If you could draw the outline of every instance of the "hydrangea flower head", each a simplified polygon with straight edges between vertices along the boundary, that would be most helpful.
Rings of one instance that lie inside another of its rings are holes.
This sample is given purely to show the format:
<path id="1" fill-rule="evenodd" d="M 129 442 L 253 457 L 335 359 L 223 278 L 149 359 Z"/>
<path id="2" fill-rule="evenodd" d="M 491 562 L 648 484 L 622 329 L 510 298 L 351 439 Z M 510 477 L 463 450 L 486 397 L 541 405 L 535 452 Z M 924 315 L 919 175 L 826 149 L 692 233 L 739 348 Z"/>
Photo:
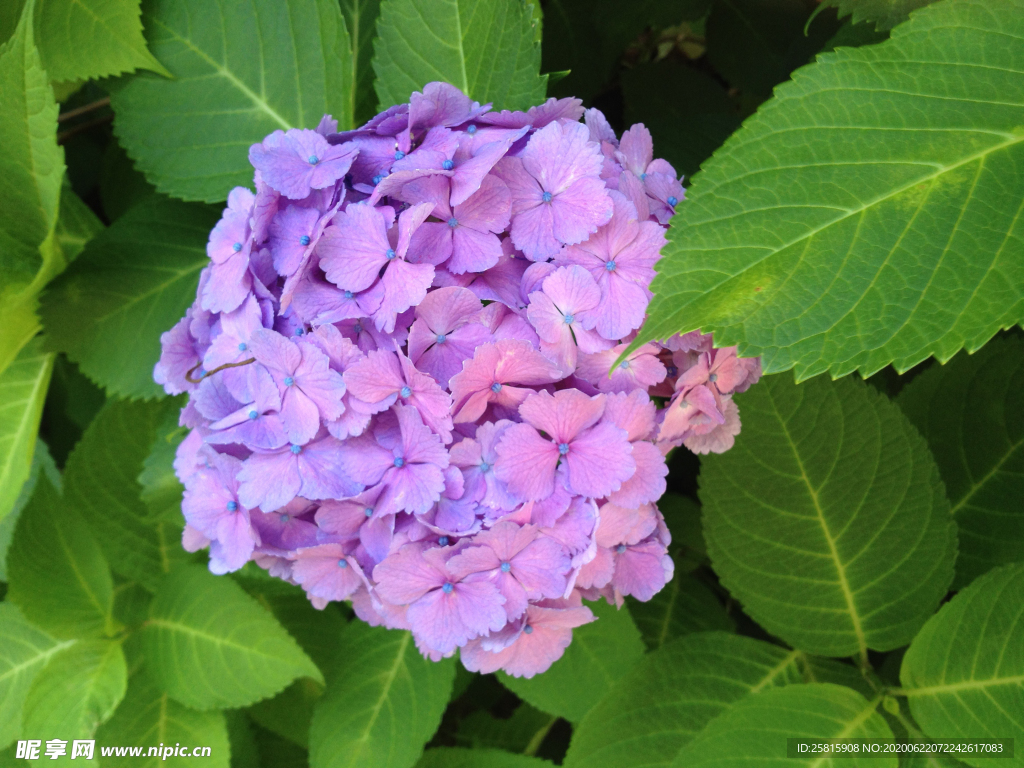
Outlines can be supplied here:
<path id="1" fill-rule="evenodd" d="M 620 361 L 644 321 L 666 225 L 685 192 L 671 165 L 654 157 L 650 134 L 641 124 L 618 136 L 602 114 L 574 99 L 551 99 L 526 111 L 492 111 L 446 83 L 431 83 L 357 129 L 341 131 L 329 115 L 313 130 L 276 131 L 250 149 L 254 190 L 236 187 L 210 237 L 195 303 L 161 339 L 163 351 L 153 375 L 169 394 L 189 393 L 180 423 L 191 431 L 178 448 L 174 468 L 185 487 L 183 547 L 192 552 L 208 547 L 212 572 L 227 574 L 250 561 L 302 589 L 316 608 L 347 600 L 362 621 L 412 632 L 420 652 L 434 661 L 456 653 L 469 670 L 529 677 L 549 669 L 571 643 L 573 630 L 596 619 L 583 599 L 621 605 L 625 596 L 648 601 L 673 575 L 669 534 L 657 504 L 666 487 L 666 455 L 676 447 L 700 453 L 728 450 L 741 426 L 734 395 L 758 381 L 761 366 L 696 331 L 638 347 Z"/>

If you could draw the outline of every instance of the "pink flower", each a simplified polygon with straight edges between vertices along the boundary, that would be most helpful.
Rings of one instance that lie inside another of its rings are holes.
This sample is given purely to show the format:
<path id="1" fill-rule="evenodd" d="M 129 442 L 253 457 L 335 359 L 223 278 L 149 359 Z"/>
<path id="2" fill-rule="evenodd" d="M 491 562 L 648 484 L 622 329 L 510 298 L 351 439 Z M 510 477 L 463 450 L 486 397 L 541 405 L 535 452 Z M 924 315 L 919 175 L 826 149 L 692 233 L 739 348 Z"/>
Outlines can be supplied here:
<path id="1" fill-rule="evenodd" d="M 592 498 L 601 498 L 618 489 L 634 472 L 636 467 L 625 431 L 608 423 L 599 423 L 605 407 L 605 396 L 590 397 L 576 390 L 562 390 L 552 395 L 542 392 L 528 396 L 518 410 L 525 423 L 510 426 L 497 445 L 498 463 L 494 466 L 498 478 L 506 482 L 510 491 L 528 500 L 541 500 L 553 494 L 557 469 L 562 462 L 565 486 L 571 493 Z"/>
<path id="2" fill-rule="evenodd" d="M 585 353 L 596 353 L 613 345 L 591 330 L 596 325 L 600 300 L 600 290 L 590 274 L 579 266 L 570 266 L 557 269 L 543 280 L 542 290 L 529 293 L 530 302 L 527 312 L 528 317 L 541 339 L 541 350 L 561 367 L 564 375 L 574 371 L 577 361 L 577 348 Z"/>
<path id="3" fill-rule="evenodd" d="M 478 347 L 492 340 L 492 336 L 487 327 L 474 321 L 482 308 L 480 300 L 466 288 L 450 287 L 433 290 L 416 309 L 416 320 L 411 327 L 408 345 L 410 361 L 419 369 L 428 373 L 443 387 L 447 388 L 451 377 L 463 369 L 463 362 L 471 358 Z"/>
<path id="4" fill-rule="evenodd" d="M 530 678 L 545 671 L 562 656 L 572 639 L 572 629 L 594 621 L 594 617 L 590 609 L 580 605 L 561 607 L 546 607 L 542 604 L 530 604 L 527 609 L 525 617 L 517 626 L 509 631 L 510 638 L 502 638 L 503 642 L 492 642 L 493 651 L 486 648 L 486 640 L 475 640 L 463 647 L 460 657 L 468 670 L 486 674 L 502 669 L 511 676 Z"/>
<path id="5" fill-rule="evenodd" d="M 472 359 L 465 364 L 462 371 L 451 378 L 450 382 L 454 407 L 454 423 L 473 422 L 480 418 L 490 403 L 494 403 L 514 412 L 536 386 L 555 382 L 562 377 L 558 367 L 534 349 L 527 341 L 507 339 L 478 346 Z"/>
<path id="6" fill-rule="evenodd" d="M 399 605 L 408 605 L 406 616 L 413 633 L 424 640 L 430 648 L 441 654 L 447 654 L 474 637 L 499 629 L 505 625 L 504 598 L 493 584 L 485 580 L 466 580 L 466 575 L 452 570 L 447 562 L 453 553 L 449 548 L 433 548 L 424 550 L 411 543 L 386 559 L 372 571 L 377 591 L 384 600 Z"/>

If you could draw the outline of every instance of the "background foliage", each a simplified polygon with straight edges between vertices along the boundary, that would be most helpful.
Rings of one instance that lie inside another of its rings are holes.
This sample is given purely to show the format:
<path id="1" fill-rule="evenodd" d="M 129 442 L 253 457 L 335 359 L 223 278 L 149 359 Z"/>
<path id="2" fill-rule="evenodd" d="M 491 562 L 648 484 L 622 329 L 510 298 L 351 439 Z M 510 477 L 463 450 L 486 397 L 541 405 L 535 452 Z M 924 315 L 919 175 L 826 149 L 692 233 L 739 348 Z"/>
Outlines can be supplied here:
<path id="1" fill-rule="evenodd" d="M 222 4 L 183 0 L 24 0 L 0 4 L 0 638 L 0 765 L 13 764 L 17 738 L 94 738 L 102 745 L 190 744 L 213 747 L 205 766 L 544 767 L 759 765 L 784 753 L 784 736 L 875 736 L 916 741 L 952 736 L 1024 739 L 1024 297 L 1024 0 L 634 0 L 543 0 L 255 0 Z M 499 109 L 523 109 L 550 96 L 574 95 L 603 110 L 618 130 L 643 121 L 663 154 L 692 182 L 671 229 L 644 338 L 701 328 L 763 360 L 769 377 L 740 397 L 744 427 L 732 452 L 702 459 L 677 451 L 661 507 L 672 530 L 676 578 L 648 604 L 594 605 L 599 621 L 579 629 L 563 659 L 533 680 L 468 674 L 455 661 L 425 662 L 407 635 L 352 622 L 346 605 L 315 612 L 299 591 L 253 567 L 219 578 L 181 549 L 180 487 L 172 471 L 179 405 L 151 383 L 160 337 L 192 302 L 210 228 L 231 185 L 250 182 L 247 148 L 273 129 L 315 125 L 325 111 L 352 127 L 435 78 L 446 80 Z M 988 765 L 967 754 L 962 761 L 903 760 L 905 766 Z M 96 757 L 102 765 L 156 765 L 157 759 Z"/>

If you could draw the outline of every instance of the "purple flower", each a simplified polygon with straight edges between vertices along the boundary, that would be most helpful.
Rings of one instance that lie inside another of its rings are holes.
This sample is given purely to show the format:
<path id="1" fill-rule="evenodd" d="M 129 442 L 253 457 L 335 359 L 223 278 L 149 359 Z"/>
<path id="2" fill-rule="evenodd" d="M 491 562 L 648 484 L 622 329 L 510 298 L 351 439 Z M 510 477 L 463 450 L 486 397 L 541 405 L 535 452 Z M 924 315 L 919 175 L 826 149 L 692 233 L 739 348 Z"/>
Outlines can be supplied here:
<path id="1" fill-rule="evenodd" d="M 445 443 L 451 442 L 451 399 L 430 375 L 417 370 L 404 355 L 381 350 L 371 352 L 345 372 L 344 378 L 350 392 L 362 401 L 375 407 L 375 412 L 383 411 L 399 400 L 416 408 L 425 423 L 439 435 Z"/>
<path id="2" fill-rule="evenodd" d="M 411 264 L 405 260 L 412 235 L 430 213 L 433 206 L 427 203 L 415 206 L 400 215 L 394 241 L 389 240 L 387 215 L 365 204 L 350 205 L 336 224 L 325 233 L 319 246 L 320 264 L 328 279 L 344 290 L 358 292 L 370 287 L 384 269 L 382 280 L 384 291 L 380 306 L 373 317 L 378 328 L 388 333 L 394 329 L 396 316 L 422 301 L 433 278 L 433 267 L 426 264 Z"/>
<path id="3" fill-rule="evenodd" d="M 594 327 L 604 338 L 615 341 L 621 339 L 642 324 L 651 294 L 647 287 L 654 276 L 654 265 L 666 240 L 661 225 L 648 221 L 638 222 L 634 206 L 618 193 L 611 193 L 615 205 L 613 218 L 585 242 L 565 249 L 554 262 L 559 265 L 578 265 L 588 270 L 601 289 L 600 312 L 596 314 Z"/>
<path id="4" fill-rule="evenodd" d="M 337 420 L 343 413 L 342 397 L 346 391 L 342 376 L 330 368 L 330 360 L 315 345 L 302 341 L 296 343 L 273 331 L 260 329 L 253 334 L 251 344 L 252 352 L 257 361 L 267 367 L 281 391 L 281 416 L 289 442 L 302 444 L 312 439 L 319 429 L 322 417 L 325 421 Z"/>
<path id="5" fill-rule="evenodd" d="M 186 376 L 197 364 L 201 359 L 194 340 L 189 331 L 191 309 L 170 330 L 161 334 L 161 357 L 154 367 L 154 381 L 163 387 L 170 396 L 194 389 L 196 385 L 187 380 Z"/>
<path id="6" fill-rule="evenodd" d="M 556 472 L 560 462 L 564 464 L 565 486 L 571 492 L 585 497 L 601 498 L 618 489 L 636 470 L 625 431 L 607 423 L 599 423 L 605 407 L 605 396 L 590 397 L 577 390 L 561 390 L 552 395 L 544 392 L 530 395 L 518 409 L 524 423 L 508 427 L 497 446 L 498 461 L 495 468 L 498 478 L 506 482 L 510 490 L 525 499 L 542 500 L 554 491 Z"/>
<path id="7" fill-rule="evenodd" d="M 586 353 L 595 353 L 611 347 L 611 343 L 592 331 L 599 319 L 600 290 L 588 271 L 578 266 L 557 268 L 542 282 L 542 291 L 531 292 L 527 316 L 541 338 L 541 350 L 561 367 L 563 374 L 567 375 L 575 369 L 577 362 L 577 349 Z"/>
<path id="8" fill-rule="evenodd" d="M 520 158 L 506 157 L 495 169 L 511 191 L 513 217 L 511 231 L 513 242 L 530 260 L 544 260 L 557 254 L 562 245 L 579 243 L 612 217 L 613 207 L 609 194 L 599 177 L 602 159 L 596 147 L 589 143 L 589 131 L 581 124 L 552 122 L 532 136 Z"/>
<path id="9" fill-rule="evenodd" d="M 450 273 L 482 272 L 496 265 L 503 253 L 498 235 L 507 228 L 510 220 L 511 200 L 509 191 L 503 182 L 493 175 L 483 177 L 479 190 L 463 202 L 454 206 L 449 203 L 449 181 L 443 176 L 430 178 L 430 184 L 423 185 L 423 195 L 416 194 L 420 185 L 406 185 L 404 199 L 410 202 L 430 202 L 434 204 L 433 213 L 441 221 L 424 223 L 413 236 L 410 251 L 411 260 L 437 264 L 447 260 L 446 267 Z"/>
<path id="10" fill-rule="evenodd" d="M 212 458 L 212 464 L 209 469 L 201 469 L 191 477 L 184 493 L 182 510 L 189 525 L 209 539 L 220 543 L 222 559 L 227 570 L 238 570 L 248 561 L 260 539 L 251 525 L 249 508 L 239 501 L 237 477 L 242 465 L 241 461 L 229 455 L 219 454 Z"/>
<path id="11" fill-rule="evenodd" d="M 421 549 L 416 545 L 407 545 L 380 563 L 373 571 L 377 591 L 384 600 L 399 605 L 408 605 L 406 616 L 414 634 L 423 639 L 429 647 L 442 654 L 450 653 L 473 637 L 500 629 L 506 624 L 506 614 L 503 608 L 504 598 L 493 584 L 485 580 L 466 580 L 466 574 L 451 571 L 447 562 L 453 553 L 446 548 Z"/>
<path id="12" fill-rule="evenodd" d="M 341 442 L 329 435 L 304 446 L 292 444 L 274 452 L 256 452 L 246 459 L 238 476 L 240 501 L 248 508 L 259 507 L 265 510 L 273 510 L 282 507 L 298 495 L 311 499 L 345 498 L 356 495 L 364 488 L 345 474 L 342 467 Z"/>
<path id="13" fill-rule="evenodd" d="M 416 320 L 411 327 L 408 344 L 410 361 L 419 369 L 428 373 L 442 386 L 447 388 L 451 377 L 462 370 L 464 361 L 473 357 L 474 350 L 493 338 L 487 327 L 472 320 L 480 313 L 482 306 L 480 300 L 470 291 L 464 288 L 452 287 L 432 291 L 416 309 Z"/>
<path id="14" fill-rule="evenodd" d="M 474 578 L 484 578 L 494 584 L 505 599 L 504 607 L 509 620 L 516 620 L 526 611 L 528 599 L 561 598 L 566 588 L 566 575 L 570 568 L 570 559 L 560 544 L 549 537 L 539 535 L 535 526 L 520 526 L 512 522 L 503 521 L 473 537 L 471 546 L 465 548 L 449 561 L 450 568 L 457 572 L 475 574 Z"/>
<path id="15" fill-rule="evenodd" d="M 319 598 L 323 601 L 339 601 L 347 599 L 359 588 L 368 585 L 360 565 L 345 549 L 341 544 L 327 543 L 316 546 L 298 549 L 295 554 L 292 570 L 292 577 L 307 593 L 311 598 Z"/>
<path id="16" fill-rule="evenodd" d="M 196 391 L 193 401 L 198 412 L 211 421 L 206 442 L 217 445 L 241 444 L 252 450 L 272 450 L 282 447 L 287 441 L 287 435 L 280 416 L 281 400 L 278 388 L 269 372 L 262 365 L 252 364 L 242 369 L 244 373 L 239 380 L 219 373 L 205 379 Z M 233 383 L 242 385 L 240 389 L 233 387 Z"/>
<path id="17" fill-rule="evenodd" d="M 664 380 L 666 376 L 666 368 L 657 356 L 659 349 L 647 343 L 633 351 L 620 363 L 616 364 L 618 357 L 628 349 L 629 343 L 624 343 L 610 349 L 596 353 L 580 355 L 576 370 L 576 375 L 594 386 L 600 392 L 630 392 L 636 390 L 647 390 Z"/>
<path id="18" fill-rule="evenodd" d="M 368 435 L 347 441 L 339 450 L 337 461 L 345 475 L 366 486 L 382 483 L 384 490 L 376 505 L 376 515 L 381 516 L 405 511 L 414 514 L 426 512 L 439 498 L 445 486 L 444 470 L 449 464 L 449 457 L 437 435 L 426 426 L 415 408 L 398 404 L 392 407 L 397 419 L 397 430 L 378 437 Z"/>
<path id="19" fill-rule="evenodd" d="M 251 145 L 249 153 L 250 162 L 259 171 L 264 182 L 288 198 L 298 200 L 308 196 L 310 191 L 329 187 L 348 172 L 358 152 L 358 148 L 349 144 L 331 146 L 325 138 L 315 131 L 302 129 L 290 129 L 286 132 L 274 131 L 262 143 Z"/>
<path id="20" fill-rule="evenodd" d="M 497 460 L 496 445 L 505 429 L 512 425 L 511 421 L 501 420 L 495 423 L 489 422 L 482 423 L 477 430 L 475 438 L 466 438 L 452 446 L 450 450 L 450 459 L 452 464 L 462 470 L 465 486 L 465 497 L 492 509 L 507 512 L 515 508 L 522 500 L 509 492 L 505 483 L 497 479 L 493 469 Z"/>

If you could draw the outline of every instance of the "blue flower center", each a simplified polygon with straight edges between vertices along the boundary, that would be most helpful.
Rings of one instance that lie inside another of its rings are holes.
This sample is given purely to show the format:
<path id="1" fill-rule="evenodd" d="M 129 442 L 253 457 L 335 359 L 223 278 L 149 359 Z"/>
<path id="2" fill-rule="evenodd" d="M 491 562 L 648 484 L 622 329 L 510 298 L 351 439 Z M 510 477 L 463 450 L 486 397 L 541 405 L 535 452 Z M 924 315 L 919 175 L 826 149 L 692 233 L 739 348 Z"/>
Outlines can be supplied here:
<path id="1" fill-rule="evenodd" d="M 502 388 L 502 384 L 498 382 L 494 382 L 490 387 L 491 391 L 495 393 L 499 393 Z"/>
<path id="2" fill-rule="evenodd" d="M 197 373 L 198 377 L 200 378 L 204 378 L 207 374 L 207 372 L 202 368 L 200 368 Z"/>
<path id="3" fill-rule="evenodd" d="M 404 466 L 405 462 L 404 457 L 395 457 L 393 464 L 396 468 L 400 468 Z"/>
<path id="4" fill-rule="evenodd" d="M 689 402 L 684 398 L 679 400 L 679 406 L 682 410 L 690 406 Z"/>
<path id="5" fill-rule="evenodd" d="M 442 169 L 447 170 L 451 170 L 453 167 L 453 161 L 447 159 L 442 162 Z"/>
<path id="6" fill-rule="evenodd" d="M 678 373 L 678 368 L 670 365 L 666 367 L 667 376 L 676 376 Z"/>
<path id="7" fill-rule="evenodd" d="M 550 203 L 552 201 L 553 197 L 552 193 L 548 191 L 544 191 L 542 195 L 542 201 L 546 203 Z"/>
<path id="8" fill-rule="evenodd" d="M 372 517 L 374 510 L 372 507 L 366 507 L 364 511 L 365 516 L 368 517 Z"/>
<path id="9" fill-rule="evenodd" d="M 315 155 L 311 155 L 308 159 L 308 161 L 311 165 L 315 165 L 319 162 L 319 158 Z"/>
<path id="10" fill-rule="evenodd" d="M 526 624 L 523 628 L 523 633 L 528 634 L 526 635 L 532 634 L 533 630 L 532 626 Z"/>
<path id="11" fill-rule="evenodd" d="M 621 544 L 616 547 L 616 552 L 620 554 L 621 554 L 625 552 L 627 548 L 625 544 Z"/>
<path id="12" fill-rule="evenodd" d="M 284 378 L 284 384 L 289 387 L 293 385 L 294 381 L 293 377 L 289 376 Z"/>
<path id="13" fill-rule="evenodd" d="M 511 564 L 507 561 L 503 561 L 500 565 L 501 571 L 507 573 L 511 570 Z"/>
<path id="14" fill-rule="evenodd" d="M 479 466 L 480 471 L 485 473 L 491 469 L 491 465 L 490 464 L 486 462 L 482 462 Z"/>
<path id="15" fill-rule="evenodd" d="M 403 386 L 399 393 L 402 398 L 406 398 L 410 397 L 412 392 L 410 387 L 406 386 Z"/>
<path id="16" fill-rule="evenodd" d="M 712 373 L 709 377 L 709 382 L 712 383 L 716 382 L 718 380 L 718 376 L 716 373 Z"/>
<path id="17" fill-rule="evenodd" d="M 394 158 L 396 161 L 401 160 L 405 158 L 406 154 L 400 150 L 397 150 L 394 155 Z"/>
<path id="18" fill-rule="evenodd" d="M 380 183 L 380 182 L 384 177 L 385 176 L 379 174 L 372 177 L 372 182 L 374 186 L 375 186 Z"/>
<path id="19" fill-rule="evenodd" d="M 457 218 L 453 217 L 449 219 L 447 223 L 450 228 L 454 228 L 458 226 L 459 222 L 458 222 Z"/>
<path id="20" fill-rule="evenodd" d="M 344 290 L 344 298 L 347 299 L 352 299 L 354 295 L 352 291 L 348 290 Z"/>
<path id="21" fill-rule="evenodd" d="M 475 134 L 477 131 L 477 126 L 473 125 L 469 125 L 466 130 L 470 135 Z"/>
<path id="22" fill-rule="evenodd" d="M 670 196 L 667 198 L 667 202 L 670 207 L 675 207 L 678 203 L 678 199 L 674 196 Z"/>
<path id="23" fill-rule="evenodd" d="M 445 594 L 449 594 L 453 591 L 454 585 L 450 582 L 445 582 L 442 586 L 442 590 Z"/>
<path id="24" fill-rule="evenodd" d="M 640 180 L 642 181 L 646 180 L 647 176 L 647 174 L 646 172 L 642 172 L 640 176 Z"/>
<path id="25" fill-rule="evenodd" d="M 438 334 L 436 337 L 436 343 L 439 344 L 444 344 L 446 341 L 446 335 L 444 334 Z"/>
<path id="26" fill-rule="evenodd" d="M 310 242 L 310 237 L 306 235 L 302 235 L 299 240 L 300 244 L 304 246 L 308 246 Z"/>
<path id="27" fill-rule="evenodd" d="M 390 260 L 394 259 L 396 257 L 396 253 L 394 249 L 389 248 L 386 252 L 385 254 L 387 259 Z"/>
<path id="28" fill-rule="evenodd" d="M 563 456 L 569 452 L 569 443 L 559 443 L 558 448 L 559 454 Z"/>
<path id="29" fill-rule="evenodd" d="M 339 559 L 338 563 L 338 567 L 343 569 L 348 567 L 348 563 L 347 560 L 343 559 Z"/>
<path id="30" fill-rule="evenodd" d="M 564 322 L 567 324 L 571 324 L 575 321 L 574 315 L 570 313 L 571 314 L 565 314 L 564 317 Z"/>
<path id="31" fill-rule="evenodd" d="M 236 501 L 232 500 L 227 502 L 226 507 L 227 511 L 234 512 L 238 510 L 238 505 Z"/>
<path id="32" fill-rule="evenodd" d="M 235 242 L 232 246 L 233 252 L 237 252 L 241 251 L 242 247 L 242 243 L 238 242 Z"/>
<path id="33" fill-rule="evenodd" d="M 242 342 L 238 344 L 238 350 L 243 352 L 247 350 L 247 344 L 244 342 Z"/>
<path id="34" fill-rule="evenodd" d="M 441 546 L 447 546 L 449 543 L 449 537 L 445 535 L 441 535 L 438 540 L 438 544 Z"/>
<path id="35" fill-rule="evenodd" d="M 254 420 L 259 417 L 258 416 L 258 412 L 255 410 L 250 410 L 247 415 L 249 419 Z"/>
<path id="36" fill-rule="evenodd" d="M 291 453 L 295 455 L 300 454 L 302 450 L 302 446 L 293 444 L 290 448 Z"/>
<path id="37" fill-rule="evenodd" d="M 362 325 L 357 323 L 353 327 L 353 329 L 356 334 L 360 334 L 364 331 Z"/>
<path id="38" fill-rule="evenodd" d="M 614 272 L 617 267 L 615 260 L 608 260 L 605 265 L 606 270 L 610 272 Z"/>
<path id="39" fill-rule="evenodd" d="M 304 328 L 300 327 L 296 328 L 294 334 L 296 336 L 301 336 L 305 334 Z"/>
<path id="40" fill-rule="evenodd" d="M 619 365 L 619 368 L 625 370 L 629 368 L 629 362 L 630 361 L 626 360 Z"/>
<path id="41" fill-rule="evenodd" d="M 279 520 L 280 518 L 280 522 L 285 523 L 289 522 L 290 518 L 290 515 L 286 514 L 281 514 Z"/>

